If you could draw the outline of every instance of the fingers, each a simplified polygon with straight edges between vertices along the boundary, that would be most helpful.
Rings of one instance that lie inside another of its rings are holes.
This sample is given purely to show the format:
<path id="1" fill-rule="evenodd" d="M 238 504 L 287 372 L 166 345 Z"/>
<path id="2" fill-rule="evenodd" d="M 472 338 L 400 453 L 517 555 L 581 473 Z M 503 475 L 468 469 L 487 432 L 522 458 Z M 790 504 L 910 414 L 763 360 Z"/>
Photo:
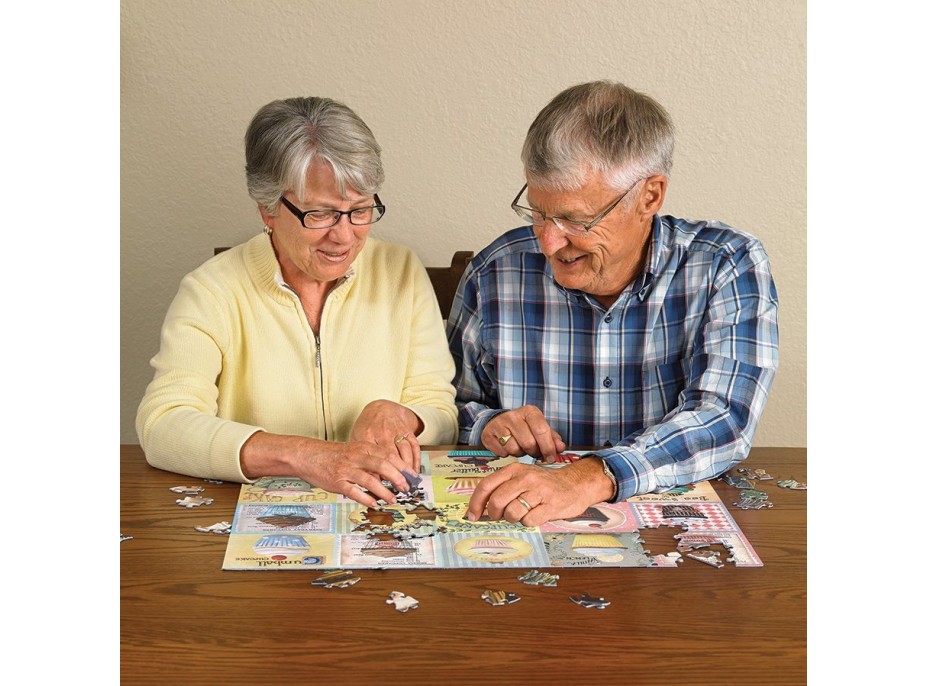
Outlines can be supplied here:
<path id="1" fill-rule="evenodd" d="M 411 486 L 403 474 L 403 470 L 409 470 L 409 466 L 402 460 L 398 456 L 396 452 L 390 451 L 386 457 L 380 457 L 377 453 L 368 454 L 372 461 L 367 463 L 365 467 L 370 473 L 376 475 L 379 480 L 384 480 L 388 481 L 402 491 L 406 491 L 410 490 Z"/>
<path id="2" fill-rule="evenodd" d="M 370 507 L 377 507 L 383 502 L 390 504 L 395 504 L 397 498 L 379 480 L 363 477 L 358 480 L 363 481 L 367 484 L 363 487 L 359 484 L 347 482 L 342 482 L 342 487 L 337 492 L 363 505 Z"/>
<path id="3" fill-rule="evenodd" d="M 506 467 L 501 470 L 497 471 L 482 479 L 471 496 L 465 516 L 469 521 L 476 521 L 481 518 L 487 507 L 488 501 L 493 494 L 497 487 L 508 479 L 507 471 L 510 467 Z"/>
<path id="4" fill-rule="evenodd" d="M 405 468 L 410 470 L 415 474 L 419 474 L 419 468 L 421 464 L 421 449 L 415 436 L 407 433 L 405 437 L 402 435 L 394 440 L 394 444 L 397 452 Z"/>
<path id="5" fill-rule="evenodd" d="M 502 518 L 511 523 L 524 522 L 523 520 L 534 508 L 529 497 L 531 496 L 527 493 L 523 493 L 509 502 L 504 508 L 502 514 Z"/>
<path id="6" fill-rule="evenodd" d="M 514 456 L 527 455 L 553 462 L 558 454 L 567 448 L 559 434 L 552 430 L 538 407 L 528 405 L 520 408 L 499 414 L 488 423 L 481 435 L 481 441 L 486 448 L 498 456 Z"/>
<path id="7" fill-rule="evenodd" d="M 527 508 L 516 499 L 531 490 L 536 476 L 536 471 L 542 469 L 521 464 L 512 464 L 482 479 L 471 496 L 466 517 L 471 521 L 476 521 L 486 512 L 489 518 L 494 520 L 505 519 L 511 522 L 519 522 L 527 512 Z"/>

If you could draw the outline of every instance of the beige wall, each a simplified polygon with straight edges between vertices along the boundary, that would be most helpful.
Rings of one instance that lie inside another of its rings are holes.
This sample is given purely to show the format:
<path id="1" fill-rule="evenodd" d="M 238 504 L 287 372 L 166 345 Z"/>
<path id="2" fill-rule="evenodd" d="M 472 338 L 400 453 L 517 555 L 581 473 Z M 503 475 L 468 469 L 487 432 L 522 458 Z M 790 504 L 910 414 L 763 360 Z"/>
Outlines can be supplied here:
<path id="1" fill-rule="evenodd" d="M 769 253 L 780 297 L 781 364 L 755 446 L 805 446 L 806 436 L 806 3 L 796 0 L 769 3 L 680 0 L 648 3 L 626 0 L 367 1 L 363 0 L 122 0 L 121 31 L 121 442 L 135 443 L 134 412 L 152 373 L 148 362 L 157 349 L 160 324 L 182 276 L 211 255 L 213 246 L 240 243 L 262 229 L 260 218 L 244 187 L 242 136 L 251 117 L 266 101 L 297 95 L 325 95 L 347 103 L 369 124 L 383 148 L 387 178 L 381 196 L 390 209 L 372 235 L 412 246 L 426 265 L 446 265 L 456 249 L 479 249 L 518 221 L 507 206 L 523 181 L 518 151 L 536 111 L 565 86 L 600 78 L 620 80 L 655 97 L 669 110 L 677 128 L 676 158 L 664 212 L 692 218 L 721 220 L 761 237 Z"/>

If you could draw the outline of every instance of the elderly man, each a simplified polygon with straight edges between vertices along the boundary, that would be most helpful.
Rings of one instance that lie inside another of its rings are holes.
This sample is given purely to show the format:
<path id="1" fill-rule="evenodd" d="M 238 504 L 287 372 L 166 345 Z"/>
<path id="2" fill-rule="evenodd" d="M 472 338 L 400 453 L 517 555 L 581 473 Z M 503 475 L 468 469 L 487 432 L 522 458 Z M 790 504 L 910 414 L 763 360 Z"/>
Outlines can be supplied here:
<path id="1" fill-rule="evenodd" d="M 600 447 L 580 460 L 558 469 L 515 463 L 485 478 L 473 494 L 467 516 L 475 520 L 482 515 L 535 526 L 549 520 L 577 516 L 593 503 L 618 500 L 718 476 L 748 454 L 778 363 L 777 297 L 766 252 L 757 238 L 718 222 L 686 220 L 658 214 L 666 196 L 673 149 L 673 126 L 664 108 L 652 99 L 619 83 L 595 82 L 571 87 L 556 96 L 538 115 L 529 129 L 521 155 L 527 180 L 511 207 L 528 225 L 506 233 L 475 256 L 460 283 L 448 323 L 462 442 L 483 446 L 498 455 L 530 455 L 550 462 L 568 446 Z"/>

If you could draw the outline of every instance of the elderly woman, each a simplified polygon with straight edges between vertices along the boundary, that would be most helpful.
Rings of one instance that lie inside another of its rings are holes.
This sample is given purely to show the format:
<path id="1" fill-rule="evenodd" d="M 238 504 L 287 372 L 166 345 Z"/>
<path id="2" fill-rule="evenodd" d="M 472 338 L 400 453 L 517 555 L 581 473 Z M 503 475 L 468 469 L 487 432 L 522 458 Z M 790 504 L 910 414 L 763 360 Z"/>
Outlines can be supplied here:
<path id="1" fill-rule="evenodd" d="M 155 467 L 194 476 L 244 482 L 271 475 L 294 476 L 372 507 L 378 499 L 396 502 L 384 479 L 403 491 L 411 486 L 402 472 L 418 472 L 421 443 L 454 443 L 457 438 L 457 418 L 451 381 L 454 371 L 437 302 L 423 266 L 409 248 L 368 238 L 371 227 L 386 211 L 378 195 L 384 176 L 377 142 L 364 122 L 348 107 L 323 97 L 277 100 L 260 109 L 249 126 L 245 139 L 247 185 L 264 222 L 264 232 L 206 262 L 185 277 L 163 323 L 160 350 L 152 360 L 155 374 L 140 405 L 135 426 L 148 461 Z"/>

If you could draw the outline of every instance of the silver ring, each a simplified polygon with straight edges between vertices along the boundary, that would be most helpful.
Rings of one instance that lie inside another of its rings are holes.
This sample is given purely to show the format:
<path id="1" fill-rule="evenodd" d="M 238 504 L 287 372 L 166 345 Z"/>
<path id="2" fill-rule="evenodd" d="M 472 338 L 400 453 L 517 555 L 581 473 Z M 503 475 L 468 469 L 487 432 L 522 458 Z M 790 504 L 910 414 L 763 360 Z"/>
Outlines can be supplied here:
<path id="1" fill-rule="evenodd" d="M 525 499 L 520 496 L 521 497 L 517 497 L 517 500 L 530 512 L 533 508 Z"/>
<path id="2" fill-rule="evenodd" d="M 508 441 L 512 438 L 512 434 L 506 434 L 508 435 L 498 437 L 498 440 L 501 446 L 505 446 Z"/>
<path id="3" fill-rule="evenodd" d="M 404 435 L 396 437 L 394 440 L 395 443 L 398 444 L 403 441 L 407 440 L 407 438 L 408 434 L 404 434 Z"/>

